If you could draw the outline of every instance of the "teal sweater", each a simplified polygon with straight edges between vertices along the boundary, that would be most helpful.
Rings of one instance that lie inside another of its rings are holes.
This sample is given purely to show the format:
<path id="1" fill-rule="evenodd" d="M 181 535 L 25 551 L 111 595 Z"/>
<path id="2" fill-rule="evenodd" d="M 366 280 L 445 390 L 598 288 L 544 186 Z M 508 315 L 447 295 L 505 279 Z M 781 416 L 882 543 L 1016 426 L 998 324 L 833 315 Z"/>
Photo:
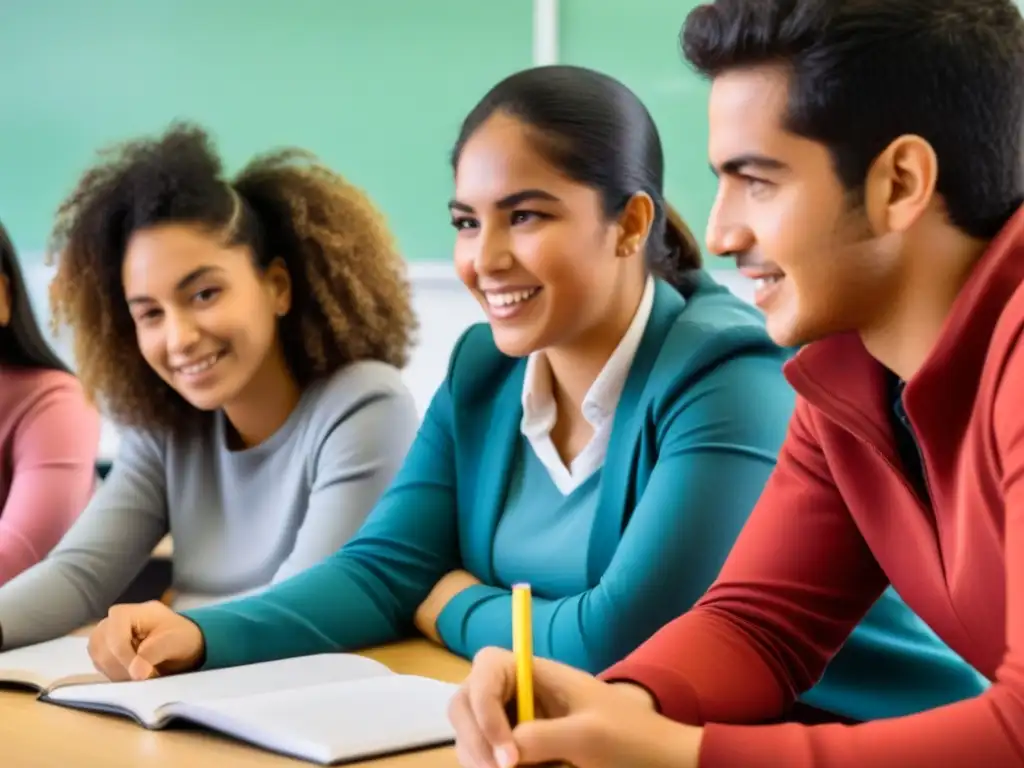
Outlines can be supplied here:
<path id="1" fill-rule="evenodd" d="M 577 594 L 536 597 L 533 607 L 535 653 L 596 673 L 625 656 L 667 621 L 688 609 L 714 579 L 773 467 L 795 399 L 780 370 L 786 354 L 769 341 L 758 313 L 705 276 L 687 302 L 666 283 L 657 284 L 653 311 L 627 379 L 614 420 L 591 529 L 580 533 L 589 588 Z M 521 398 L 526 361 L 501 355 L 486 324 L 467 330 L 452 353 L 448 374 L 431 403 L 403 468 L 358 534 L 328 560 L 256 596 L 185 613 L 200 627 L 206 642 L 206 669 L 323 652 L 360 649 L 413 635 L 413 614 L 440 578 L 452 570 L 466 569 L 483 582 L 453 597 L 438 619 L 438 632 L 451 650 L 468 658 L 485 645 L 510 646 L 510 591 L 494 574 L 494 542 L 520 440 Z M 935 640 L 919 672 L 952 683 L 968 670 Z M 889 649 L 873 635 L 869 662 Z M 939 697 L 949 701 L 967 692 L 948 686 Z M 849 681 L 855 688 L 870 684 L 870 675 Z M 891 637 L 898 655 L 906 639 Z"/>

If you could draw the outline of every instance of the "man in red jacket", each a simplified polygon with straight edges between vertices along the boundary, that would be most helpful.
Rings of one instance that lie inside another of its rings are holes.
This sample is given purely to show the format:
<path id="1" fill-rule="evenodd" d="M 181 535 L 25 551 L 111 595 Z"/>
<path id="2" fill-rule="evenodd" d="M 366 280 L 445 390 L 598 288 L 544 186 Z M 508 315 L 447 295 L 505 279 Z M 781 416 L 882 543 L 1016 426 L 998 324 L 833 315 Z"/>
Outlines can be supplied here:
<path id="1" fill-rule="evenodd" d="M 484 651 L 451 707 L 459 757 L 466 767 L 561 761 L 583 768 L 662 766 L 676 768 L 1024 767 L 1024 208 L 1024 19 L 1011 0 L 717 0 L 692 10 L 681 35 L 686 58 L 711 81 L 709 154 L 721 182 L 707 234 L 709 249 L 734 258 L 742 272 L 759 282 L 756 299 L 778 344 L 803 347 L 785 371 L 799 398 L 778 466 L 717 581 L 694 609 L 667 626 L 599 680 L 541 659 L 534 664 L 537 720 L 510 728 L 504 705 L 515 694 L 514 662 L 506 652 Z M 914 715 L 856 725 L 780 723 L 797 695 L 811 687 L 859 620 L 889 583 L 944 641 L 993 682 L 980 697 Z"/>

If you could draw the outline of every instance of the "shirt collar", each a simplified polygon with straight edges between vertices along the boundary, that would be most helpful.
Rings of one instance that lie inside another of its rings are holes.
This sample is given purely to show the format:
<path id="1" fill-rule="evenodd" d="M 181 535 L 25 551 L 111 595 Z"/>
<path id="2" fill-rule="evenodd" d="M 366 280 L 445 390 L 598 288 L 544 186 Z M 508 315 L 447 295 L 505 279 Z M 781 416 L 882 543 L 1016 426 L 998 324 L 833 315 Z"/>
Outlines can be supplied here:
<path id="1" fill-rule="evenodd" d="M 597 429 L 613 416 L 653 309 L 655 290 L 655 280 L 648 277 L 640 303 L 629 327 L 588 391 L 582 405 L 583 417 Z M 550 433 L 557 419 L 557 408 L 553 396 L 551 371 L 545 354 L 542 350 L 530 354 L 527 360 L 522 397 L 523 416 L 520 431 L 527 436 L 536 437 Z"/>

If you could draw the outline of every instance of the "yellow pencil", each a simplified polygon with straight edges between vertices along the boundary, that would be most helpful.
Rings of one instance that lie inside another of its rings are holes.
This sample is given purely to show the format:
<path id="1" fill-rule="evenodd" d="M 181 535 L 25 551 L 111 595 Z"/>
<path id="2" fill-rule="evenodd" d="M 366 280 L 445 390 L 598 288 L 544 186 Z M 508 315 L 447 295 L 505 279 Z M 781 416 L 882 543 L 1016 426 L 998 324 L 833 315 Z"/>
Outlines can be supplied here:
<path id="1" fill-rule="evenodd" d="M 531 596 L 531 590 L 529 584 L 514 584 L 512 592 L 512 600 L 513 650 L 516 660 L 518 723 L 534 720 L 533 663 Z"/>

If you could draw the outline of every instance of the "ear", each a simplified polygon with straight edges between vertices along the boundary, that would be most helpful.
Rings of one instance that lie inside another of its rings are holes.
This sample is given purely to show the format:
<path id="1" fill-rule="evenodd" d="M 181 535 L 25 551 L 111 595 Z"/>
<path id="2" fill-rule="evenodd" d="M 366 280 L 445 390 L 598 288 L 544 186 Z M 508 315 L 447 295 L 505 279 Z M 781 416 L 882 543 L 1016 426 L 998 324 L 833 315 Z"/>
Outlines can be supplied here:
<path id="1" fill-rule="evenodd" d="M 917 135 L 903 135 L 891 142 L 872 164 L 867 177 L 865 189 L 865 205 L 869 220 L 876 233 L 904 232 L 911 228 L 934 203 L 939 168 L 936 154 L 929 142 Z"/>
<path id="2" fill-rule="evenodd" d="M 651 198 L 646 192 L 638 192 L 632 196 L 619 216 L 618 221 L 619 235 L 617 241 L 616 254 L 621 257 L 627 257 L 632 256 L 643 251 L 655 216 L 655 207 Z"/>
<path id="3" fill-rule="evenodd" d="M 11 306 L 12 300 L 10 287 L 10 283 L 6 275 L 0 273 L 0 327 L 5 327 L 10 323 L 11 317 Z"/>
<path id="4" fill-rule="evenodd" d="M 270 292 L 275 312 L 280 318 L 290 312 L 292 301 L 292 281 L 286 264 L 282 258 L 275 258 L 264 271 L 264 280 Z"/>

